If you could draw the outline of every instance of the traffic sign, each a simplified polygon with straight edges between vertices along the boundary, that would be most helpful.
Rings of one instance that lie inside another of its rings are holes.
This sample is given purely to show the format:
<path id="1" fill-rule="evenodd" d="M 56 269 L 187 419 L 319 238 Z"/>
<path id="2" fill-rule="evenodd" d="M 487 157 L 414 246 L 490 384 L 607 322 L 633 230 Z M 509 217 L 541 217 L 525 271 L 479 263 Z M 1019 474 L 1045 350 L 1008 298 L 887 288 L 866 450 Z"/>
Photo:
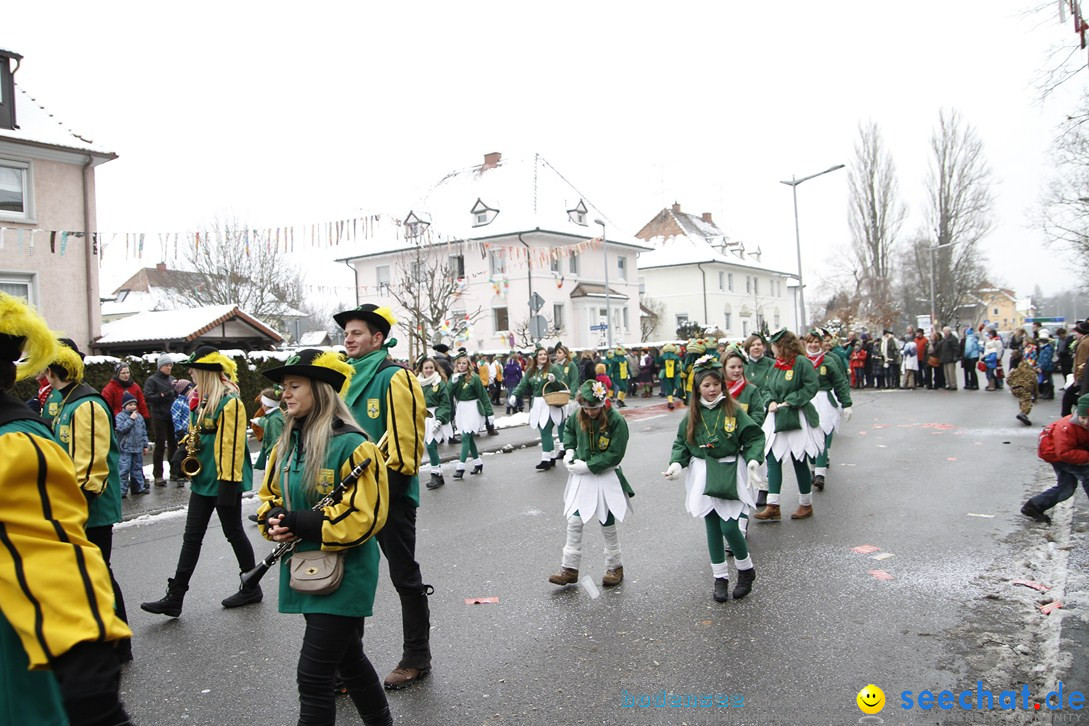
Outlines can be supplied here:
<path id="1" fill-rule="evenodd" d="M 548 323 L 546 317 L 539 315 L 533 315 L 528 322 L 528 327 L 531 338 L 537 340 L 544 336 L 548 328 Z"/>
<path id="2" fill-rule="evenodd" d="M 603 323 L 596 325 L 591 325 L 590 328 L 591 331 L 604 331 L 608 329 L 608 325 Z"/>
<path id="3" fill-rule="evenodd" d="M 531 297 L 530 302 L 530 308 L 532 313 L 537 313 L 543 308 L 545 301 L 538 293 L 534 292 Z"/>

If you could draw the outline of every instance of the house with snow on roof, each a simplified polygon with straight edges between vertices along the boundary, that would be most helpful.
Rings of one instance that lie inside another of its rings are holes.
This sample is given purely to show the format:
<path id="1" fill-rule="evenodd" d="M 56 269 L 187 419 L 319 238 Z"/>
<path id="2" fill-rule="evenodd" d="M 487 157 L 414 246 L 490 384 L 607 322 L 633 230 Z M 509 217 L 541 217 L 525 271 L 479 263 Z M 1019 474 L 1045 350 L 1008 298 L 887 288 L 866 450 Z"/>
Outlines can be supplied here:
<path id="1" fill-rule="evenodd" d="M 655 329 L 648 332 L 647 340 L 674 339 L 678 326 L 693 322 L 724 331 L 729 339 L 742 339 L 766 325 L 771 331 L 782 325 L 794 325 L 796 274 L 770 268 L 760 261 L 761 250 L 747 251 L 743 243 L 731 240 L 713 220 L 711 213 L 696 215 L 682 211 L 680 203 L 663 209 L 634 236 L 654 246 L 654 250 L 638 255 L 638 273 L 645 306 L 650 309 L 658 305 L 661 309 Z"/>
<path id="2" fill-rule="evenodd" d="M 95 168 L 118 156 L 64 126 L 13 79 L 22 61 L 21 54 L 0 49 L 0 290 L 28 300 L 41 312 L 52 327 L 69 335 L 84 351 L 100 332 L 99 301 L 99 259 L 92 233 L 96 231 Z"/>
<path id="3" fill-rule="evenodd" d="M 636 255 L 652 247 L 622 234 L 601 210 L 539 154 L 510 160 L 489 152 L 481 164 L 453 171 L 437 183 L 394 224 L 390 224 L 367 248 L 341 260 L 354 270 L 357 305 L 366 302 L 389 306 L 401 323 L 391 334 L 400 341 L 394 355 L 415 358 L 438 342 L 475 351 L 502 351 L 530 346 L 535 338 L 577 349 L 604 346 L 608 338 L 607 321 L 611 312 L 612 342 L 632 344 L 640 341 L 638 282 L 636 276 Z M 531 299 L 538 302 L 543 330 L 530 329 Z M 595 220 L 605 222 L 608 260 L 602 245 L 602 228 Z"/>
<path id="4" fill-rule="evenodd" d="M 284 341 L 280 334 L 262 322 L 232 304 L 168 310 L 142 312 L 103 324 L 102 334 L 92 345 L 96 352 L 112 355 L 136 355 L 152 352 L 172 352 L 190 354 L 201 345 L 210 344 L 222 349 L 236 349 L 247 351 L 271 349 Z"/>

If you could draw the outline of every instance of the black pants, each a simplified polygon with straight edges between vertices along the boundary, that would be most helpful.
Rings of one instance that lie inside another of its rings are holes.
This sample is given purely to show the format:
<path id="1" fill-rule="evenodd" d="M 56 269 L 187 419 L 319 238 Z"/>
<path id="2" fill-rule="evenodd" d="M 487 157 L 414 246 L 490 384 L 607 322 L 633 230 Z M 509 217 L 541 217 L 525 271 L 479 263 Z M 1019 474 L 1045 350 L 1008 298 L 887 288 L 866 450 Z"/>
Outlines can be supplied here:
<path id="1" fill-rule="evenodd" d="M 978 358 L 970 358 L 965 360 L 964 375 L 964 388 L 973 390 L 978 389 L 978 373 L 977 368 Z"/>
<path id="2" fill-rule="evenodd" d="M 181 474 L 175 467 L 173 463 L 174 457 L 177 450 L 177 442 L 175 437 L 173 424 L 170 419 L 160 419 L 152 417 L 151 422 L 155 441 L 153 453 L 153 469 L 152 473 L 154 479 L 162 479 L 164 468 L 163 464 L 165 451 L 170 467 L 170 478 L 181 478 Z"/>
<path id="3" fill-rule="evenodd" d="M 1061 416 L 1064 417 L 1069 415 L 1074 408 L 1080 395 L 1077 383 L 1067 387 L 1064 391 L 1061 403 Z"/>
<path id="4" fill-rule="evenodd" d="M 415 557 L 416 527 L 416 506 L 403 493 L 391 494 L 386 524 L 377 536 L 380 547 L 388 562 L 391 581 L 401 598 L 404 643 L 403 655 L 398 667 L 426 669 L 430 667 L 431 657 L 429 642 L 430 620 L 427 599 L 428 586 L 423 584 L 420 568 Z"/>
<path id="5" fill-rule="evenodd" d="M 71 726 L 126 726 L 131 723 L 119 698 L 120 667 L 111 643 L 83 642 L 74 646 L 67 652 L 51 661 L 52 670 L 57 680 Z"/>
<path id="6" fill-rule="evenodd" d="M 127 613 L 121 589 L 115 578 L 111 564 L 113 524 L 104 526 L 92 527 L 85 529 L 87 539 L 99 548 L 105 561 L 110 577 L 115 599 L 115 611 L 121 620 L 128 624 Z M 126 649 L 132 648 L 127 639 L 118 647 Z"/>
<path id="7" fill-rule="evenodd" d="M 198 562 L 203 541 L 213 510 L 217 514 L 225 537 L 232 547 L 241 572 L 253 569 L 255 565 L 254 551 L 242 524 L 241 515 L 241 492 L 238 484 L 228 485 L 221 482 L 219 497 L 202 496 L 191 491 L 182 546 L 174 580 L 181 585 L 187 586 Z"/>
<path id="8" fill-rule="evenodd" d="M 364 720 L 388 707 L 387 699 L 377 673 L 363 651 L 364 618 L 315 613 L 304 614 L 306 627 L 297 668 L 297 682 L 299 691 L 300 711 L 298 726 L 324 726 L 335 724 L 336 710 L 334 690 L 335 678 L 339 673 L 359 714 Z"/>

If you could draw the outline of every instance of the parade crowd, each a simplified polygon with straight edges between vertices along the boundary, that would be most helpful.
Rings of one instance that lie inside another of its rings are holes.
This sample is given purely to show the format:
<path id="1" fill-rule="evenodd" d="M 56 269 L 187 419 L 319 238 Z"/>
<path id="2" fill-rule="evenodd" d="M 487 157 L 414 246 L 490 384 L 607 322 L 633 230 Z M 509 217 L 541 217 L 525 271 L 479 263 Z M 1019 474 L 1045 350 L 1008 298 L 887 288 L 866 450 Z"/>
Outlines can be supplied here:
<path id="1" fill-rule="evenodd" d="M 410 687 L 431 672 L 430 595 L 415 550 L 421 475 L 430 490 L 446 485 L 438 448 L 443 443 L 459 446 L 453 479 L 485 473 L 476 437 L 495 433 L 495 410 L 525 414 L 540 438 L 539 474 L 563 464 L 567 476 L 562 505 L 566 532 L 557 570 L 547 581 L 564 588 L 583 581 L 584 526 L 596 519 L 602 532 L 606 589 L 624 582 L 620 527 L 631 512 L 632 483 L 622 469 L 630 435 L 622 410 L 629 395 L 664 397 L 668 410 L 684 407 L 661 476 L 683 482 L 685 508 L 705 530 L 712 600 L 721 603 L 749 596 L 758 575 L 748 542 L 750 524 L 783 521 L 779 504 L 788 468 L 800 492 L 792 521 L 814 516 L 813 492 L 830 486 L 829 461 L 835 433 L 852 415 L 852 392 L 863 388 L 956 389 L 977 389 L 983 372 L 990 392 L 1008 385 L 1018 399 L 1023 424 L 1036 397 L 1054 397 L 1053 373 L 1064 378 L 1064 418 L 1043 430 L 1038 454 L 1056 469 L 1057 486 L 1025 503 L 1022 514 L 1049 523 L 1046 511 L 1089 480 L 1089 394 L 1089 323 L 1079 322 L 1072 331 L 1018 330 L 1006 340 L 992 329 L 921 333 L 838 336 L 823 328 L 755 334 L 736 344 L 700 339 L 655 347 L 574 353 L 561 343 L 500 357 L 477 356 L 440 345 L 410 364 L 390 358 L 396 320 L 388 308 L 366 304 L 333 316 L 345 333 L 345 352 L 303 348 L 263 374 L 270 384 L 258 395 L 258 415 L 250 419 L 239 394 L 236 362 L 211 345 L 201 345 L 184 362 L 189 378 L 173 378 L 173 359 L 165 355 L 141 387 L 123 362 L 101 393 L 83 382 L 84 356 L 72 340 L 58 336 L 27 304 L 0 293 L 0 483 L 6 503 L 0 510 L 0 635 L 7 713 L 0 712 L 0 724 L 65 723 L 104 726 L 131 723 L 118 696 L 122 664 L 134 660 L 125 599 L 111 568 L 113 526 L 121 521 L 121 499 L 148 493 L 142 458 L 154 439 L 151 485 L 189 486 L 189 499 L 178 561 L 161 599 L 140 603 L 142 611 L 180 618 L 213 512 L 233 552 L 240 582 L 220 603 L 227 609 L 262 602 L 261 576 L 279 566 L 279 612 L 303 616 L 305 627 L 296 668 L 300 725 L 335 723 L 337 692 L 348 695 L 364 724 L 394 723 L 384 691 Z M 382 556 L 401 603 L 403 656 L 383 679 L 363 651 L 364 622 L 372 613 Z M 260 505 L 254 518 L 262 535 L 279 546 L 259 563 L 243 526 L 241 496 L 257 486 Z M 9 394 L 16 381 L 39 376 L 39 395 L 26 403 Z M 261 443 L 255 467 L 248 446 L 250 435 Z"/>

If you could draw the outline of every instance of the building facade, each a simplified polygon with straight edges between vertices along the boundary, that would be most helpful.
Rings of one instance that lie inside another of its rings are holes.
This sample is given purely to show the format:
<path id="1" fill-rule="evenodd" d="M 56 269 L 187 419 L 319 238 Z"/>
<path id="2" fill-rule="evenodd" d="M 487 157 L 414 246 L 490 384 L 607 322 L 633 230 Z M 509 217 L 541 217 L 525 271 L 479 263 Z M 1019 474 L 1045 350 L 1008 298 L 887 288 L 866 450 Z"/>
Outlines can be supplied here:
<path id="1" fill-rule="evenodd" d="M 765 327 L 772 330 L 783 325 L 796 326 L 794 294 L 796 275 L 773 269 L 761 263 L 759 250 L 747 253 L 743 244 L 731 241 L 706 212 L 699 216 L 684 212 L 677 203 L 661 211 L 637 233 L 636 237 L 652 245 L 654 250 L 640 254 L 638 264 L 644 306 L 658 314 L 657 326 L 645 336 L 649 342 L 675 339 L 677 327 L 694 322 L 723 332 L 727 338 L 738 340 Z"/>
<path id="2" fill-rule="evenodd" d="M 92 234 L 96 229 L 95 200 L 95 167 L 118 157 L 64 127 L 13 80 L 22 58 L 18 53 L 0 50 L 0 290 L 29 300 L 40 311 L 52 327 L 72 338 L 85 350 L 100 333 L 98 255 Z"/>
<path id="3" fill-rule="evenodd" d="M 403 329 L 393 332 L 399 343 L 393 354 L 414 358 L 435 342 L 475 351 L 496 352 L 528 347 L 538 338 L 550 344 L 559 341 L 575 349 L 605 346 L 609 338 L 606 322 L 611 315 L 612 343 L 635 344 L 640 338 L 636 254 L 651 249 L 637 240 L 624 237 L 595 206 L 539 155 L 507 160 L 497 153 L 485 155 L 483 164 L 452 172 L 442 179 L 396 223 L 391 223 L 369 251 L 342 260 L 354 271 L 357 303 L 370 302 L 389 306 L 401 322 L 417 326 L 417 337 Z M 595 221 L 605 222 L 608 258 L 602 244 L 602 226 Z"/>

